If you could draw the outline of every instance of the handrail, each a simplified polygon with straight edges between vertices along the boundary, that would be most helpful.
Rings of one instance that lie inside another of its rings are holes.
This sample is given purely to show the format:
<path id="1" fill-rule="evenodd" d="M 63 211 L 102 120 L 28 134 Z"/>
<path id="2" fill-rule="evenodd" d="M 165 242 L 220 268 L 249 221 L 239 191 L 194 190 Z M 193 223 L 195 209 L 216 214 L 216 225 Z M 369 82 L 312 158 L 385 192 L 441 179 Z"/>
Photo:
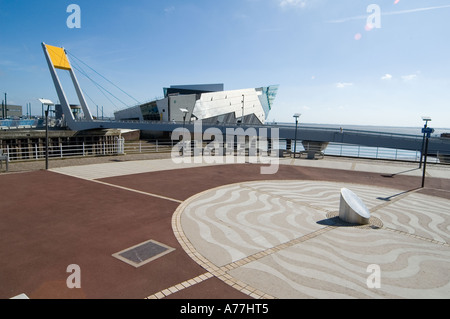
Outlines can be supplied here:
<path id="1" fill-rule="evenodd" d="M 331 127 L 314 127 L 302 125 L 298 125 L 298 130 L 306 129 L 310 130 L 323 131 L 328 131 L 338 133 L 348 132 L 358 134 L 378 135 L 387 136 L 409 137 L 417 138 L 421 138 L 423 137 L 419 134 L 416 135 L 414 134 L 399 133 L 391 132 L 371 131 L 367 130 L 347 129 L 348 128 L 343 129 Z M 295 127 L 294 125 L 290 125 L 286 124 L 278 125 L 272 126 L 274 125 L 268 125 L 271 126 L 281 128 L 289 128 L 294 129 Z"/>
<path id="2" fill-rule="evenodd" d="M 179 145 L 179 141 L 163 140 L 127 142 L 123 139 L 118 139 L 113 142 L 108 143 L 104 142 L 89 144 L 88 143 L 63 145 L 63 144 L 49 146 L 49 158 L 85 157 L 143 153 L 154 153 L 169 152 Z M 390 149 L 382 147 L 365 147 L 360 145 L 356 145 L 341 143 L 330 143 L 324 152 L 325 155 L 334 156 L 364 158 L 383 159 L 407 161 L 418 161 L 420 158 L 420 150 L 412 151 L 397 149 Z M 0 154 L 2 153 L 10 162 L 19 161 L 24 161 L 41 160 L 45 158 L 45 144 L 31 144 L 26 147 L 21 147 L 18 145 L 7 145 L 0 149 Z M 439 156 L 443 156 L 450 157 L 450 154 L 440 153 L 428 158 L 430 162 L 440 163 Z M 280 149 L 286 149 L 286 146 L 282 140 L 280 144 Z M 205 143 L 199 147 L 206 149 L 206 144 L 213 148 L 213 145 Z M 303 148 L 300 142 L 296 148 L 300 152 Z M 220 147 L 228 147 L 229 145 L 222 144 Z"/>

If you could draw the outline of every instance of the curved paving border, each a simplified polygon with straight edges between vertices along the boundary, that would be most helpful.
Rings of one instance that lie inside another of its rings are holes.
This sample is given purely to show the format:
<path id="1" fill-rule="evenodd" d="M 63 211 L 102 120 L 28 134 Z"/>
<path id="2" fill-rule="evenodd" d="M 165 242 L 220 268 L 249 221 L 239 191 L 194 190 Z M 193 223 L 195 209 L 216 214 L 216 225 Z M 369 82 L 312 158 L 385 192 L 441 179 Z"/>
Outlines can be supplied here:
<path id="1" fill-rule="evenodd" d="M 227 272 L 240 266 L 257 259 L 257 256 L 249 256 L 235 265 L 231 264 L 227 265 L 227 267 L 218 267 L 199 253 L 186 236 L 183 230 L 181 219 L 181 216 L 187 206 L 201 196 L 213 190 L 222 188 L 227 186 L 222 186 L 205 191 L 195 195 L 184 201 L 175 211 L 172 218 L 172 227 L 175 236 L 182 247 L 189 256 L 209 273 L 236 289 L 256 299 L 266 298 L 267 299 L 274 299 L 274 297 L 256 289 L 245 283 L 230 276 Z"/>
<path id="2" fill-rule="evenodd" d="M 256 298 L 277 298 L 394 297 L 416 297 L 419 292 L 439 298 L 450 294 L 450 278 L 442 278 L 442 272 L 450 267 L 449 234 L 444 230 L 449 229 L 450 221 L 440 210 L 449 207 L 449 201 L 412 192 L 403 193 L 390 189 L 343 183 L 300 181 L 266 181 L 240 183 L 218 187 L 195 195 L 182 203 L 175 212 L 172 219 L 172 225 L 176 238 L 187 253 L 210 274 L 242 292 Z M 346 227 L 332 221 L 338 205 L 340 187 L 347 187 L 355 191 L 363 200 L 374 215 L 375 227 Z M 364 287 L 368 275 L 365 268 L 368 263 L 382 263 L 386 291 L 378 291 Z M 439 284 L 436 278 L 437 272 L 423 276 L 421 263 L 432 264 L 441 270 Z M 433 211 L 423 210 L 425 202 L 430 202 Z M 187 216 L 196 210 L 200 213 L 192 217 Z M 435 283 L 433 287 L 421 287 L 431 282 Z M 399 270 L 397 260 L 402 266 Z"/>

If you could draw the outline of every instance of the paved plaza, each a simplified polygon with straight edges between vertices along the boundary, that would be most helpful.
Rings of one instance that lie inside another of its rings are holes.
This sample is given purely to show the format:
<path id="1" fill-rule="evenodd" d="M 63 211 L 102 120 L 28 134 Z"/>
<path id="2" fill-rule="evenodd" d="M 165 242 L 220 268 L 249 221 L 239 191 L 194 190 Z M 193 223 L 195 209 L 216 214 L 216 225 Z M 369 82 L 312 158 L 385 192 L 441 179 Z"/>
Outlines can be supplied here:
<path id="1" fill-rule="evenodd" d="M 327 157 L 322 160 L 282 158 L 277 174 L 261 175 L 262 164 L 175 164 L 170 158 L 142 159 L 136 161 L 111 159 L 88 165 L 63 166 L 50 161 L 50 171 L 36 170 L 0 174 L 1 209 L 0 240 L 0 298 L 6 299 L 23 294 L 32 299 L 62 298 L 185 299 L 233 299 L 256 298 L 300 299 L 371 298 L 450 298 L 450 167 L 431 165 L 427 171 L 426 187 L 421 189 L 421 172 L 414 163 L 362 160 Z M 350 189 L 362 199 L 371 213 L 370 225 L 362 226 L 345 224 L 338 218 L 340 191 L 344 187 Z M 69 265 L 78 265 L 81 271 L 81 289 L 68 289 L 67 282 Z"/>
<path id="2" fill-rule="evenodd" d="M 254 297 L 295 298 L 447 298 L 450 294 L 449 271 L 450 262 L 448 209 L 450 201 L 412 192 L 390 200 L 386 199 L 397 193 L 394 189 L 338 183 L 307 181 L 261 181 L 229 185 L 205 192 L 188 200 L 177 210 L 175 227 L 184 248 L 208 271 L 233 286 L 240 287 Z M 338 222 L 336 209 L 339 205 L 340 187 L 353 189 L 367 205 L 375 221 L 366 227 L 353 227 Z M 368 269 L 370 265 L 379 265 L 381 274 L 379 290 L 367 287 Z"/>

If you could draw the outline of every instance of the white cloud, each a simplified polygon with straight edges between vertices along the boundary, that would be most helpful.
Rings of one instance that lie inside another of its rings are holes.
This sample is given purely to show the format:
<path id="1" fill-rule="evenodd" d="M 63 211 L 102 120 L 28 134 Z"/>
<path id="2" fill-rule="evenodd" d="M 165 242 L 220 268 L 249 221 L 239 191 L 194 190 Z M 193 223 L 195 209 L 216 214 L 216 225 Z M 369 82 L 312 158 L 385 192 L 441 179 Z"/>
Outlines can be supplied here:
<path id="1" fill-rule="evenodd" d="M 279 5 L 284 8 L 285 7 L 293 7 L 304 8 L 306 5 L 306 0 L 279 0 Z"/>
<path id="2" fill-rule="evenodd" d="M 410 74 L 412 75 L 408 75 L 402 76 L 402 80 L 405 81 L 411 81 L 416 79 L 417 77 L 417 75 L 415 74 Z"/>
<path id="3" fill-rule="evenodd" d="M 168 14 L 174 11 L 175 9 L 175 7 L 173 6 L 168 6 L 170 7 L 166 7 L 164 10 L 165 13 Z"/>
<path id="4" fill-rule="evenodd" d="M 387 12 L 383 14 L 385 15 L 396 15 L 412 13 L 426 11 L 435 10 L 439 9 L 450 8 L 450 5 L 443 5 L 441 6 L 425 7 L 407 10 L 396 11 L 392 12 Z"/>
<path id="5" fill-rule="evenodd" d="M 414 74 L 405 75 L 401 76 L 401 79 L 405 82 L 416 80 L 418 77 L 418 73 Z M 393 79 L 394 78 L 393 75 L 387 73 L 381 77 L 381 80 L 388 81 Z"/>
<path id="6" fill-rule="evenodd" d="M 340 82 L 336 84 L 336 88 L 340 88 L 340 89 L 348 87 L 353 86 L 353 83 Z"/>
<path id="7" fill-rule="evenodd" d="M 443 5 L 441 6 L 425 7 L 407 10 L 396 11 L 386 12 L 382 12 L 383 17 L 384 16 L 391 15 L 400 15 L 413 13 L 426 11 L 442 9 L 450 8 L 450 5 Z M 354 20 L 364 20 L 368 18 L 368 15 L 361 15 L 357 16 L 349 17 L 328 21 L 328 23 L 342 23 Z"/>

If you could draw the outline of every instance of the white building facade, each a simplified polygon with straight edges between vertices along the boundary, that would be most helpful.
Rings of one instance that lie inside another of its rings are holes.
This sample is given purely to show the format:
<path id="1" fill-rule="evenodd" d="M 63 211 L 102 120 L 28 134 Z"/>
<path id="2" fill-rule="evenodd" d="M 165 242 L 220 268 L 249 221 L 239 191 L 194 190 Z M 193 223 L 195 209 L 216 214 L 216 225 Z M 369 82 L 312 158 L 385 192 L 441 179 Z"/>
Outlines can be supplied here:
<path id="1" fill-rule="evenodd" d="M 278 86 L 233 90 L 226 91 L 220 90 L 224 86 L 219 84 L 211 84 L 207 85 L 194 85 L 172 86 L 168 89 L 164 89 L 165 93 L 165 98 L 115 112 L 115 116 L 116 120 L 143 120 L 169 122 L 190 122 L 194 120 L 201 120 L 208 123 L 233 123 L 256 124 L 264 124 L 273 105 L 274 100 L 277 94 Z"/>

